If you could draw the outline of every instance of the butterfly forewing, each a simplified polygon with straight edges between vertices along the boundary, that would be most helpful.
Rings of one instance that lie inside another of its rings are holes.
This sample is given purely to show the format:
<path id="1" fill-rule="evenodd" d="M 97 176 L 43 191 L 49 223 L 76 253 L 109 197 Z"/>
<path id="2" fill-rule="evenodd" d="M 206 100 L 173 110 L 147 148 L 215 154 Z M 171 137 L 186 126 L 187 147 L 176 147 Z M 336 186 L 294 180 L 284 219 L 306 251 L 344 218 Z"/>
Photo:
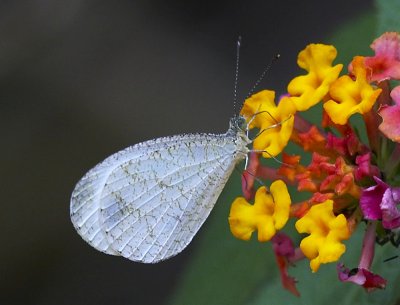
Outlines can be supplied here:
<path id="1" fill-rule="evenodd" d="M 233 170 L 235 164 L 246 156 L 248 143 L 239 136 L 231 132 L 223 135 L 199 134 L 162 138 L 137 144 L 111 156 L 87 173 L 76 186 L 71 199 L 71 218 L 77 230 L 84 239 L 95 248 L 108 254 L 121 255 L 132 260 L 149 263 L 159 261 L 175 255 L 183 250 L 192 239 L 209 214 Z"/>

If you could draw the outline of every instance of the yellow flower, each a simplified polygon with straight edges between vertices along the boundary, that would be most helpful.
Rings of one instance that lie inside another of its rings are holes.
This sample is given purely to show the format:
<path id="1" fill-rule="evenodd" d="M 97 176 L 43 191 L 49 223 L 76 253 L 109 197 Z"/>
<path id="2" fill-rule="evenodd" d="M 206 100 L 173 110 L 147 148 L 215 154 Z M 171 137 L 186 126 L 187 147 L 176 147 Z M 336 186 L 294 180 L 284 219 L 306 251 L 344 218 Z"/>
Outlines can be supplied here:
<path id="1" fill-rule="evenodd" d="M 340 64 L 332 67 L 332 61 L 336 58 L 337 52 L 334 46 L 321 44 L 311 44 L 299 53 L 297 62 L 300 67 L 308 71 L 307 75 L 298 76 L 291 81 L 288 86 L 288 92 L 298 111 L 303 111 L 307 110 L 322 100 L 329 91 L 330 86 L 338 77 L 344 65 Z"/>
<path id="2" fill-rule="evenodd" d="M 317 271 L 322 263 L 327 263 L 337 261 L 346 249 L 345 245 L 340 241 L 350 238 L 350 233 L 345 216 L 342 214 L 335 216 L 333 212 L 333 200 L 326 200 L 325 202 L 312 206 L 310 210 L 300 219 L 296 222 L 295 227 L 299 233 L 308 233 L 310 235 L 302 240 L 300 244 L 300 248 L 306 257 L 310 259 L 310 266 L 313 272 Z"/>
<path id="3" fill-rule="evenodd" d="M 241 113 L 250 124 L 250 129 L 256 127 L 260 129 L 260 133 L 255 139 L 253 143 L 253 150 L 265 151 L 262 156 L 266 158 L 274 157 L 280 153 L 288 143 L 293 129 L 295 108 L 291 100 L 287 97 L 282 98 L 277 106 L 274 101 L 275 91 L 264 90 L 253 95 L 245 101 Z"/>
<path id="4" fill-rule="evenodd" d="M 378 89 L 374 90 L 367 80 L 367 71 L 364 62 L 364 57 L 360 56 L 355 56 L 352 62 L 353 70 L 355 77 L 355 81 L 349 76 L 345 75 L 336 80 L 332 85 L 329 92 L 332 99 L 326 102 L 323 106 L 329 116 L 334 123 L 342 125 L 346 124 L 350 116 L 355 113 L 359 113 L 363 114 L 369 112 L 373 106 L 382 90 Z"/>
<path id="5" fill-rule="evenodd" d="M 258 189 L 255 196 L 255 203 L 252 205 L 247 202 L 245 198 L 241 197 L 236 198 L 232 204 L 229 217 L 229 221 L 231 232 L 236 238 L 244 240 L 250 240 L 252 233 L 256 230 L 258 230 L 258 239 L 261 243 L 269 240 L 275 235 L 276 231 L 282 228 L 288 220 L 291 201 L 287 188 L 284 182 L 279 179 L 271 184 L 270 191 L 269 193 L 264 185 Z"/>

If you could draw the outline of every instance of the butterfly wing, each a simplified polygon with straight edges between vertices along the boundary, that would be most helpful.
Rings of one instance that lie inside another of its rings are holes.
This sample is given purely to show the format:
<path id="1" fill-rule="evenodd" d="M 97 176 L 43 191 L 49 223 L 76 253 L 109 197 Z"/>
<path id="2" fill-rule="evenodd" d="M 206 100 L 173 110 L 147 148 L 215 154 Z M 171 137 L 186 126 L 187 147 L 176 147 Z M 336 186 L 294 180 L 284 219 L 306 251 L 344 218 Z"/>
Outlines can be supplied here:
<path id="1" fill-rule="evenodd" d="M 106 182 L 111 172 L 120 165 L 127 161 L 139 158 L 144 154 L 143 149 L 139 149 L 141 144 L 139 144 L 120 151 L 112 155 L 86 173 L 80 181 L 76 185 L 71 197 L 70 210 L 71 221 L 77 231 L 85 241 L 98 250 L 113 255 L 121 255 L 112 249 L 103 231 L 99 219 L 100 213 L 100 198 Z M 148 149 L 156 150 L 158 146 L 156 142 L 153 146 L 149 141 Z"/>
<path id="2" fill-rule="evenodd" d="M 77 185 L 71 198 L 71 218 L 79 234 L 90 244 L 97 249 L 109 254 L 120 255 L 132 260 L 148 263 L 152 263 L 171 257 L 182 251 L 190 242 L 209 214 L 233 170 L 234 166 L 246 154 L 236 154 L 242 147 L 233 136 L 198 134 L 157 139 L 132 146 L 108 158 L 86 174 Z"/>

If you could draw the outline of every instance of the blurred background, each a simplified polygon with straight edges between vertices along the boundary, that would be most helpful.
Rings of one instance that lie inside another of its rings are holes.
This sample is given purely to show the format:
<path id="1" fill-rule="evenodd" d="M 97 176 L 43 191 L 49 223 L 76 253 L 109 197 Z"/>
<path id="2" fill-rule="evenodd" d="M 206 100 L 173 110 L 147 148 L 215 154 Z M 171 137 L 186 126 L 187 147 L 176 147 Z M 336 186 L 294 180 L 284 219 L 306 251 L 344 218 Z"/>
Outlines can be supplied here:
<path id="1" fill-rule="evenodd" d="M 109 155 L 125 147 L 151 138 L 189 132 L 225 132 L 233 112 L 233 95 L 237 36 L 242 36 L 238 97 L 245 97 L 265 66 L 276 53 L 282 54 L 259 87 L 278 90 L 282 94 L 290 78 L 301 72 L 296 65 L 296 54 L 310 42 L 332 43 L 334 37 L 340 40 L 339 29 L 354 22 L 365 22 L 365 27 L 351 38 L 351 47 L 357 49 L 360 37 L 374 27 L 367 24 L 370 17 L 373 23 L 375 8 L 372 0 L 304 1 L 137 1 L 63 0 L 0 1 L 0 81 L 1 185 L 2 198 L 0 220 L 2 246 L 0 253 L 0 304 L 198 304 L 249 304 L 262 282 L 274 281 L 278 290 L 282 290 L 274 265 L 246 265 L 246 260 L 273 260 L 260 245 L 250 246 L 233 238 L 229 232 L 227 217 L 231 199 L 240 193 L 240 175 L 236 173 L 217 204 L 216 210 L 188 248 L 181 255 L 156 265 L 144 265 L 97 252 L 85 243 L 74 230 L 69 217 L 69 199 L 75 184 L 87 170 Z M 252 282 L 250 290 L 241 283 Z M 375 32 L 371 30 L 367 37 L 375 37 Z"/>

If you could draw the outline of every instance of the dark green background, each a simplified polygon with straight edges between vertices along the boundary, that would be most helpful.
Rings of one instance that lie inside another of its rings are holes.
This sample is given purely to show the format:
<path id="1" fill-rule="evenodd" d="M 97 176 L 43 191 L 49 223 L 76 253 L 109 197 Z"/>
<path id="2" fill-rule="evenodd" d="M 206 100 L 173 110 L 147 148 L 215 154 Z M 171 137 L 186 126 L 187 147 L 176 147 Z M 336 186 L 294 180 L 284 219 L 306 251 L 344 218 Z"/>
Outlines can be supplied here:
<path id="1" fill-rule="evenodd" d="M 0 304 L 230 304 L 392 304 L 399 295 L 399 260 L 382 263 L 383 259 L 397 253 L 397 248 L 382 254 L 378 251 L 374 269 L 389 279 L 387 290 L 367 295 L 361 288 L 336 281 L 335 264 L 321 267 L 317 274 L 311 274 L 306 260 L 289 271 L 299 279 L 300 299 L 292 296 L 281 287 L 269 244 L 247 243 L 234 239 L 229 232 L 227 219 L 230 203 L 240 192 L 238 171 L 234 173 L 208 221 L 190 246 L 180 256 L 156 265 L 143 265 L 97 252 L 80 239 L 69 221 L 69 197 L 75 183 L 91 167 L 115 151 L 146 139 L 186 132 L 225 132 L 232 112 L 235 52 L 235 42 L 239 34 L 244 38 L 241 53 L 239 91 L 241 97 L 245 96 L 270 58 L 278 52 L 282 55 L 258 89 L 272 89 L 283 92 L 289 80 L 301 71 L 296 66 L 296 54 L 310 42 L 335 43 L 339 52 L 339 61 L 347 61 L 355 54 L 371 54 L 368 46 L 377 33 L 398 26 L 398 1 L 379 1 L 380 10 L 370 1 L 216 1 L 212 2 L 71 0 L 67 1 L 36 0 L 32 1 L 4 1 L 0 3 L 0 75 L 1 203 L 0 222 L 2 247 L 0 253 Z M 351 267 L 355 266 L 359 255 L 361 233 L 347 242 L 349 249 L 342 260 Z"/>

